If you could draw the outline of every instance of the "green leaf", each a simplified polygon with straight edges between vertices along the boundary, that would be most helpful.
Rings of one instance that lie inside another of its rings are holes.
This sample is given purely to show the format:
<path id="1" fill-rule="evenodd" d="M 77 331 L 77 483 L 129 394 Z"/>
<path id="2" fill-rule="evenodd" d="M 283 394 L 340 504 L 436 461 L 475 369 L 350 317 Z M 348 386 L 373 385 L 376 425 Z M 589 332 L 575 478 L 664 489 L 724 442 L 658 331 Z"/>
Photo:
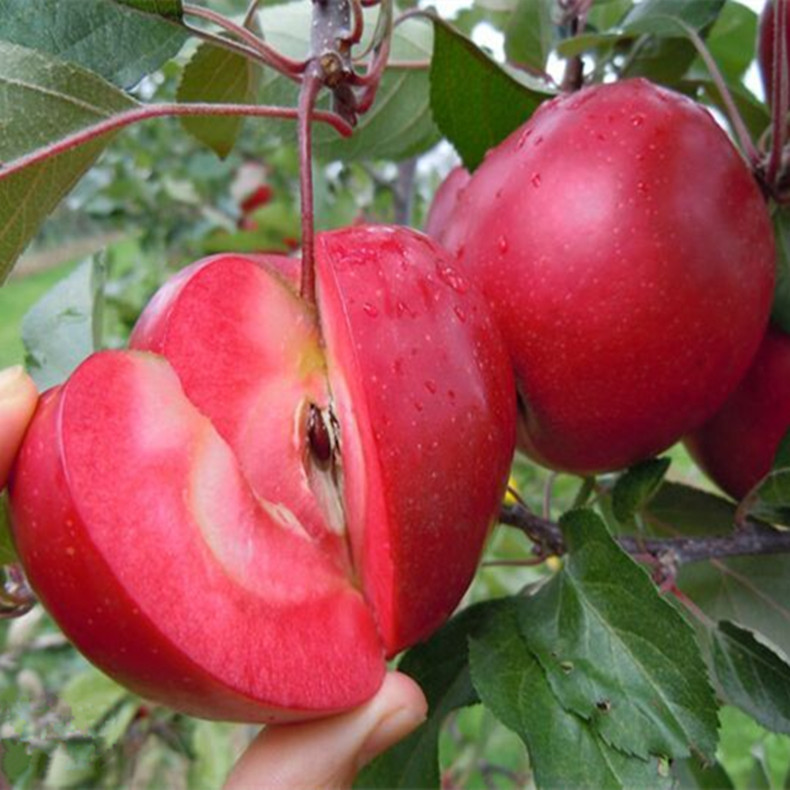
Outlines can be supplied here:
<path id="1" fill-rule="evenodd" d="M 237 729 L 235 725 L 225 723 L 196 720 L 192 736 L 192 744 L 196 759 L 190 762 L 188 787 L 192 790 L 214 790 L 223 786 L 233 765 L 236 751 L 234 747 L 233 736 Z"/>
<path id="2" fill-rule="evenodd" d="M 669 458 L 652 458 L 641 462 L 627 470 L 616 482 L 612 496 L 612 505 L 614 514 L 618 521 L 624 524 L 630 521 L 634 516 L 657 492 L 661 485 L 671 462 Z"/>
<path id="3" fill-rule="evenodd" d="M 480 164 L 487 150 L 498 144 L 513 131 L 523 124 L 550 94 L 546 92 L 526 87 L 511 76 L 485 54 L 470 40 L 439 19 L 434 19 L 434 54 L 431 66 L 431 107 L 434 118 L 441 131 L 455 147 L 467 168 L 472 171 Z"/>
<path id="4" fill-rule="evenodd" d="M 601 788 L 670 787 L 669 777 L 660 775 L 658 760 L 645 760 L 624 754 L 608 745 L 588 722 L 563 708 L 554 694 L 539 663 L 532 654 L 519 630 L 519 610 L 524 602 L 514 598 L 488 619 L 484 630 L 470 640 L 469 655 L 473 681 L 483 703 L 508 727 L 514 730 L 522 739 L 527 747 L 538 787 L 565 788 Z"/>
<path id="5" fill-rule="evenodd" d="M 762 634 L 786 653 L 790 652 L 790 555 L 768 555 L 759 557 L 736 557 L 684 565 L 679 569 L 677 583 L 680 589 L 713 620 L 734 620 L 746 627 Z M 646 508 L 644 518 L 648 533 L 657 537 L 671 538 L 728 535 L 733 529 L 735 505 L 724 498 L 675 483 L 665 483 Z"/>
<path id="6" fill-rule="evenodd" d="M 715 534 L 727 534 L 732 530 L 735 514 L 735 505 L 730 501 L 720 496 L 678 483 L 665 482 L 658 491 L 647 504 L 644 516 L 660 533 L 662 525 L 670 531 L 670 535 Z"/>
<path id="7" fill-rule="evenodd" d="M 57 745 L 50 757 L 43 786 L 50 788 L 65 788 L 94 785 L 98 767 L 96 749 L 96 745 L 92 742 L 77 741 Z"/>
<path id="8" fill-rule="evenodd" d="M 468 608 L 450 621 L 427 642 L 412 649 L 401 660 L 398 669 L 415 679 L 425 693 L 429 704 L 429 718 L 415 732 L 367 766 L 358 777 L 356 786 L 362 788 L 434 788 L 439 786 L 438 743 L 439 731 L 444 718 L 454 709 L 475 704 L 478 700 L 469 676 L 467 644 L 469 637 L 477 634 L 502 606 L 501 601 L 489 601 Z"/>
<path id="9" fill-rule="evenodd" d="M 0 104 L 3 108 L 2 129 L 0 136 L 0 162 L 9 162 L 35 149 L 136 106 L 136 102 L 98 76 L 79 67 L 26 48 L 0 41 Z M 110 134 L 78 148 L 41 162 L 4 178 L 0 169 L 0 284 L 4 281 L 16 260 L 46 217 L 94 162 L 110 140 Z"/>
<path id="10" fill-rule="evenodd" d="M 113 0 L 118 4 L 126 6 L 148 14 L 156 15 L 179 22 L 183 17 L 183 13 L 182 0 Z"/>
<path id="11" fill-rule="evenodd" d="M 184 103 L 198 102 L 217 103 L 254 103 L 260 83 L 261 71 L 257 64 L 238 54 L 204 42 L 198 48 L 184 69 L 177 93 L 178 101 Z M 235 144 L 244 121 L 242 117 L 182 117 L 181 122 L 185 129 L 201 142 L 214 150 L 220 158 L 226 158 Z"/>
<path id="12" fill-rule="evenodd" d="M 541 72 L 545 70 L 546 63 L 553 44 L 555 27 L 552 18 L 553 0 L 519 0 L 517 5 L 505 29 L 505 53 L 508 61 Z"/>
<path id="13" fill-rule="evenodd" d="M 60 0 L 0 0 L 0 39 L 40 51 L 81 66 L 122 87 L 131 87 L 177 54 L 187 37 L 186 32 L 168 22 L 138 13 L 112 0 L 83 0 L 68 2 Z"/>
<path id="14" fill-rule="evenodd" d="M 715 23 L 724 5 L 725 0 L 646 0 L 635 5 L 623 21 L 622 27 L 624 31 L 633 34 L 651 34 L 667 37 L 686 37 L 686 32 L 673 20 L 679 20 L 699 31 Z"/>
<path id="15" fill-rule="evenodd" d="M 706 39 L 706 43 L 710 52 L 728 83 L 735 83 L 742 78 L 754 59 L 757 36 L 757 14 L 745 5 L 734 0 L 727 0 L 721 12 Z"/>
<path id="16" fill-rule="evenodd" d="M 716 677 L 729 703 L 736 705 L 769 730 L 790 734 L 790 666 L 785 658 L 758 639 L 758 635 L 729 621 L 721 621 L 712 633 L 712 658 Z"/>
<path id="17" fill-rule="evenodd" d="M 691 41 L 687 39 L 686 25 L 696 30 L 703 36 L 716 20 L 725 0 L 647 0 L 642 3 L 636 4 L 623 23 L 623 32 L 630 34 L 649 34 L 636 41 L 621 76 L 632 77 L 641 76 L 666 84 L 676 83 L 684 76 L 697 56 L 696 49 Z"/>
<path id="18" fill-rule="evenodd" d="M 771 470 L 759 484 L 755 491 L 748 495 L 748 514 L 753 517 L 781 527 L 790 527 L 790 430 L 783 438 L 776 453 Z"/>
<path id="19" fill-rule="evenodd" d="M 10 514 L 8 510 L 8 500 L 7 493 L 4 491 L 0 493 L 0 566 L 12 563 L 16 561 L 17 557 L 12 538 L 11 529 Z"/>
<path id="20" fill-rule="evenodd" d="M 64 704 L 69 707 L 73 720 L 74 727 L 79 730 L 87 732 L 106 716 L 128 695 L 127 691 L 98 670 L 91 666 L 83 672 L 77 675 L 66 684 L 61 692 L 61 698 Z"/>
<path id="21" fill-rule="evenodd" d="M 21 329 L 22 339 L 26 348 L 29 371 L 41 391 L 62 383 L 85 358 L 98 348 L 98 332 L 101 325 L 101 312 L 104 271 L 97 257 L 83 263 L 41 298 L 24 317 Z"/>
<path id="22" fill-rule="evenodd" d="M 593 511 L 577 510 L 567 514 L 559 521 L 570 551 L 562 571 L 523 604 L 519 613 L 523 636 L 545 671 L 552 689 L 565 708 L 590 721 L 606 741 L 622 751 L 647 759 L 651 755 L 683 757 L 695 752 L 712 761 L 716 745 L 716 703 L 693 631 L 677 610 L 659 595 L 649 576 L 624 553 L 609 535 L 603 523 Z"/>
<path id="23" fill-rule="evenodd" d="M 774 231 L 776 242 L 777 263 L 776 282 L 771 318 L 783 331 L 790 333 L 790 207 L 783 206 L 774 208 L 773 217 Z"/>
<path id="24" fill-rule="evenodd" d="M 138 698 L 130 698 L 114 711 L 110 713 L 102 724 L 99 730 L 101 737 L 103 749 L 111 749 L 124 736 L 132 722 L 135 718 L 140 707 L 140 702 Z"/>
<path id="25" fill-rule="evenodd" d="M 711 765 L 705 765 L 695 758 L 687 758 L 673 763 L 672 773 L 677 782 L 677 787 L 683 790 L 734 790 L 734 786 L 729 776 L 723 767 L 718 763 Z"/>

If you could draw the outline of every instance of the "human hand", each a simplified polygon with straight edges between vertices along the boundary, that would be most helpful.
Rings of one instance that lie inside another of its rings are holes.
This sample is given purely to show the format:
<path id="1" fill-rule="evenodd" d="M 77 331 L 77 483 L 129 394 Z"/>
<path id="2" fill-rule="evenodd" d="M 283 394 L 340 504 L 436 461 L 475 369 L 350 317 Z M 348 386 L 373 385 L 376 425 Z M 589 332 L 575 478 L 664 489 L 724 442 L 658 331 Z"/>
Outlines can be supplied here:
<path id="1" fill-rule="evenodd" d="M 5 487 L 10 470 L 36 406 L 38 397 L 35 385 L 30 377 L 20 365 L 0 371 L 0 490 Z"/>
<path id="2" fill-rule="evenodd" d="M 266 727 L 247 748 L 228 778 L 225 790 L 343 790 L 350 788 L 358 771 L 368 762 L 414 730 L 426 717 L 427 705 L 424 695 L 415 682 L 403 674 L 390 672 L 374 698 L 355 710 L 329 718 L 300 724 L 279 725 Z"/>

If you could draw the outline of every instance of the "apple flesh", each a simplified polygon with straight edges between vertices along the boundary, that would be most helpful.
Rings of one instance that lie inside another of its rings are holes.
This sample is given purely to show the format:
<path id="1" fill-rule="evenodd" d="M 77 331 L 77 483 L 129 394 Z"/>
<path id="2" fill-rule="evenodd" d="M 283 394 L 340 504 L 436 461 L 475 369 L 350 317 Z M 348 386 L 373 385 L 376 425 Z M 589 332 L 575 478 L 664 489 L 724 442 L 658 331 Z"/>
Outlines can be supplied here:
<path id="1" fill-rule="evenodd" d="M 470 582 L 503 493 L 515 439 L 514 384 L 503 345 L 484 302 L 438 246 L 419 233 L 383 227 L 358 227 L 317 236 L 317 310 L 302 301 L 294 287 L 294 262 L 274 256 L 214 256 L 188 268 L 160 290 L 133 331 L 130 351 L 103 352 L 88 359 L 66 383 L 43 397 L 12 474 L 11 495 L 14 538 L 30 582 L 66 634 L 93 662 L 136 692 L 197 716 L 248 721 L 281 721 L 325 715 L 357 705 L 373 694 L 383 678 L 386 657 L 430 634 L 452 611 Z"/>
<path id="2" fill-rule="evenodd" d="M 494 310 L 514 362 L 520 395 L 519 446 L 533 459 L 554 469 L 589 474 L 621 468 L 663 450 L 710 418 L 741 379 L 757 349 L 768 321 L 774 278 L 774 240 L 768 210 L 747 165 L 709 113 L 690 100 L 640 79 L 592 87 L 548 102 L 485 159 L 461 194 L 443 240 L 471 279 L 479 283 Z"/>
<path id="3" fill-rule="evenodd" d="M 770 470 L 781 440 L 790 427 L 790 337 L 772 326 L 766 334 L 752 365 L 744 378 L 720 410 L 698 430 L 685 439 L 685 443 L 693 459 L 720 488 L 736 499 L 742 499 Z"/>

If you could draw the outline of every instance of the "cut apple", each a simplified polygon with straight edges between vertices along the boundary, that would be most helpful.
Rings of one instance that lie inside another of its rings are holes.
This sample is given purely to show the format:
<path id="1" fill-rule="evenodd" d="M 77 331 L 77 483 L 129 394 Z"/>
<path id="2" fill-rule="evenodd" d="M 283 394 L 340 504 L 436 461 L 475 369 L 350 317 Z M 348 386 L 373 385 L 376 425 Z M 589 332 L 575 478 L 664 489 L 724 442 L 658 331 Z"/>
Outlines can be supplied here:
<path id="1" fill-rule="evenodd" d="M 17 462 L 11 490 L 15 540 L 31 583 L 67 635 L 96 664 L 137 692 L 201 717 L 256 721 L 288 720 L 329 714 L 359 704 L 374 693 L 385 672 L 385 658 L 425 637 L 451 614 L 470 582 L 503 493 L 515 441 L 515 388 L 503 345 L 481 299 L 431 240 L 406 229 L 359 227 L 320 235 L 316 246 L 318 310 L 306 304 L 294 289 L 294 262 L 272 256 L 213 256 L 186 269 L 159 292 L 141 317 L 127 352 L 103 352 L 87 360 L 62 387 L 44 397 Z"/>

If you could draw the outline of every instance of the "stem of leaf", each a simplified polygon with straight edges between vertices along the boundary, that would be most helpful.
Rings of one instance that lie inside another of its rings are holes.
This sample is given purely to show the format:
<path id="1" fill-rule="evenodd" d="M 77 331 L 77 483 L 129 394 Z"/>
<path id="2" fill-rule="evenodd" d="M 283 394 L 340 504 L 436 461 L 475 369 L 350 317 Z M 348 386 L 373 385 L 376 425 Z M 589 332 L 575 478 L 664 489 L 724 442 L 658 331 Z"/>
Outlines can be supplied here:
<path id="1" fill-rule="evenodd" d="M 153 118 L 175 116 L 251 116 L 294 120 L 298 118 L 298 109 L 292 108 L 260 105 L 195 103 L 175 104 L 146 105 L 123 112 L 106 119 L 23 156 L 0 168 L 0 181 L 26 168 L 73 149 L 132 124 Z M 334 113 L 323 111 L 313 111 L 312 118 L 329 124 L 342 135 L 348 137 L 352 132 L 350 125 Z"/>

